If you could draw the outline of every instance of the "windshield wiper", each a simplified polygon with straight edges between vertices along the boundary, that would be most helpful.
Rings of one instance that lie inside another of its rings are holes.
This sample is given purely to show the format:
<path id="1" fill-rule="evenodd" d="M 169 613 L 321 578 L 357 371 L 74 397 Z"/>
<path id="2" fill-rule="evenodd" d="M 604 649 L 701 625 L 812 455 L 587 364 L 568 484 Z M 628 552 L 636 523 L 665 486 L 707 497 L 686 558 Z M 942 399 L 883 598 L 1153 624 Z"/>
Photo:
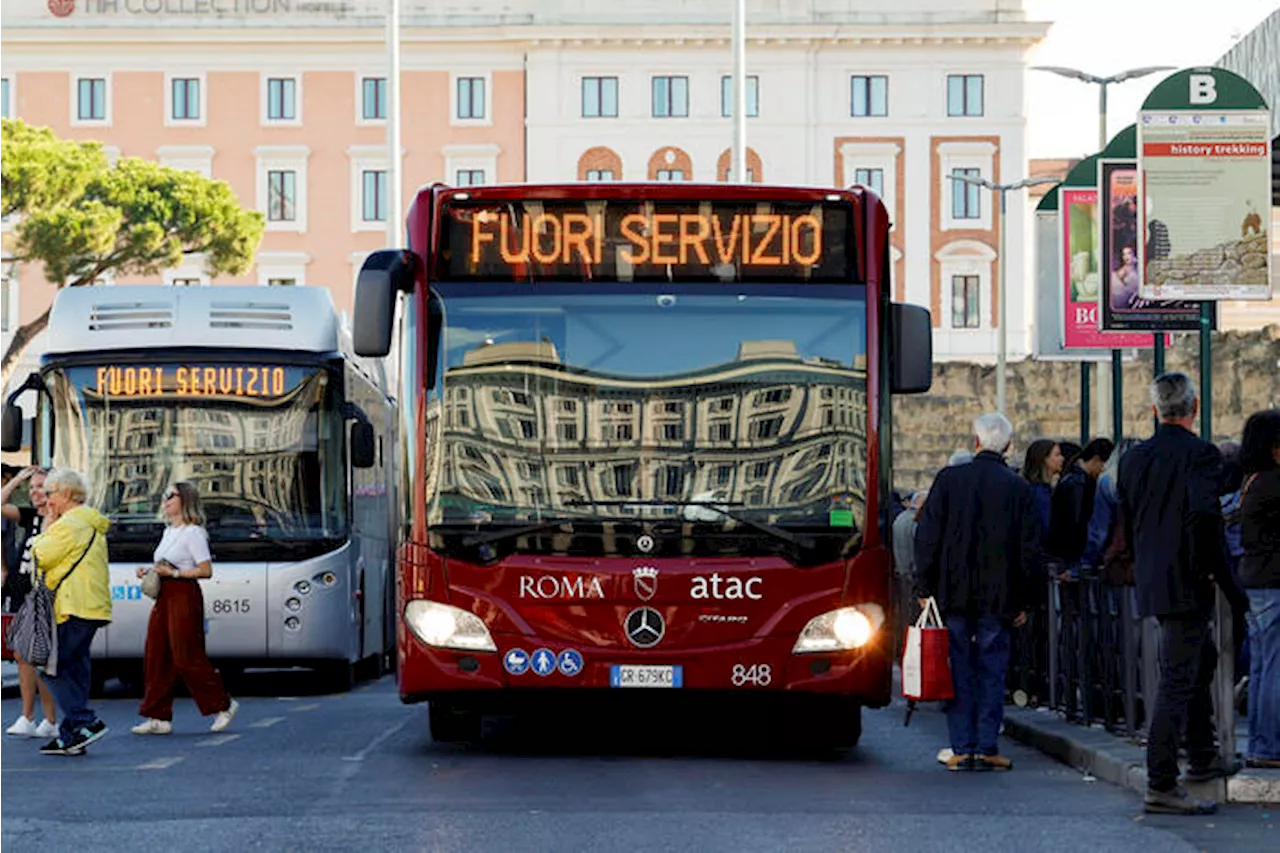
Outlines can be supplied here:
<path id="1" fill-rule="evenodd" d="M 656 499 L 634 500 L 616 500 L 584 501 L 570 501 L 565 504 L 571 506 L 589 506 L 593 505 L 608 506 L 664 506 L 684 508 L 689 507 L 704 507 L 710 509 L 735 522 L 758 530 L 799 548 L 810 549 L 816 545 L 812 537 L 802 534 L 795 534 L 765 522 L 759 521 L 730 510 L 727 506 L 741 506 L 741 503 L 735 503 L 704 501 L 660 500 Z"/>

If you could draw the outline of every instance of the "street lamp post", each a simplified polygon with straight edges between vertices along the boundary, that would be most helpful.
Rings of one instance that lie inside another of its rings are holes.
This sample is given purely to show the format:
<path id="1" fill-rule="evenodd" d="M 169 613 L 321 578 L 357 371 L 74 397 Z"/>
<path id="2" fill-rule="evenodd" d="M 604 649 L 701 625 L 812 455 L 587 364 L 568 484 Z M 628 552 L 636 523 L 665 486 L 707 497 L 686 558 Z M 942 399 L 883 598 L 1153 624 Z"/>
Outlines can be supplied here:
<path id="1" fill-rule="evenodd" d="M 387 246 L 398 247 L 403 245 L 401 152 L 400 67 L 400 16 L 401 0 L 388 0 L 387 29 L 388 76 L 386 85 L 387 107 L 387 168 L 386 173 L 387 195 Z"/>
<path id="2" fill-rule="evenodd" d="M 732 180 L 742 184 L 748 182 L 746 159 L 746 111 L 747 99 L 746 95 L 745 24 L 745 0 L 735 0 L 733 10 L 732 33 L 732 48 L 734 69 L 732 106 L 733 134 L 731 165 Z"/>
<path id="3" fill-rule="evenodd" d="M 1010 183 L 995 183 L 984 178 L 954 175 L 952 179 L 994 190 L 999 194 L 999 224 L 997 278 L 997 390 L 997 410 L 1002 414 L 1006 414 L 1007 320 L 1007 263 L 1006 259 L 1007 231 L 1007 192 L 1047 183 L 1058 183 L 1053 177 L 1032 177 Z"/>
<path id="4" fill-rule="evenodd" d="M 1098 153 L 1102 152 L 1108 143 L 1107 124 L 1107 87 L 1161 71 L 1172 70 L 1172 66 L 1147 66 L 1129 69 L 1104 77 L 1073 68 L 1060 66 L 1033 66 L 1034 70 L 1046 71 L 1063 77 L 1099 85 Z M 1118 442 L 1122 436 L 1123 426 L 1122 369 L 1121 350 L 1113 348 L 1111 352 L 1113 437 Z M 1081 361 L 1081 444 L 1089 442 L 1089 424 L 1088 403 L 1090 387 L 1090 365 L 1088 361 Z M 1155 334 L 1156 362 L 1163 361 L 1163 335 Z"/>

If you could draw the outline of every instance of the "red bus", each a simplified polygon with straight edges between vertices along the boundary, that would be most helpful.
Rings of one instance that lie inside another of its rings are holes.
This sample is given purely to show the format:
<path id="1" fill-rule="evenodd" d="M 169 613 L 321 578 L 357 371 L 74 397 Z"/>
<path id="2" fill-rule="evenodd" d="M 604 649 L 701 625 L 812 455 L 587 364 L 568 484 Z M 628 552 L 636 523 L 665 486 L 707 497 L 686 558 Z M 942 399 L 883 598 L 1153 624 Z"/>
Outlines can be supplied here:
<path id="1" fill-rule="evenodd" d="M 536 693 L 634 688 L 773 693 L 797 712 L 805 730 L 835 747 L 857 744 L 863 707 L 889 703 L 893 652 L 889 520 L 890 394 L 927 391 L 931 380 L 931 328 L 926 309 L 890 302 L 888 220 L 883 203 L 868 191 L 738 185 L 588 183 L 420 189 L 407 215 L 408 249 L 372 253 L 358 276 L 353 333 L 356 352 L 398 360 L 404 507 L 398 570 L 398 689 L 403 702 L 428 701 L 431 733 L 439 741 L 477 737 L 482 714 Z"/>

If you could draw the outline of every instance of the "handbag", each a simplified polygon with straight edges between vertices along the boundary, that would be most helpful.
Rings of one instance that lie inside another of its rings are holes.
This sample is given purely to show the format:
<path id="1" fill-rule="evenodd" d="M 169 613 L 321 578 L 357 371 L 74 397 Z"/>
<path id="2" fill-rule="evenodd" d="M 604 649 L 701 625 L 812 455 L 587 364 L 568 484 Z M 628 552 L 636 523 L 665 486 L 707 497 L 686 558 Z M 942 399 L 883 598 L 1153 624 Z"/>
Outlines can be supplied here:
<path id="1" fill-rule="evenodd" d="M 954 697 L 954 689 L 949 662 L 949 632 L 943 623 L 935 599 L 930 596 L 915 625 L 907 627 L 902 664 L 902 686 L 903 696 L 912 701 L 927 701 L 946 700 Z"/>
<path id="2" fill-rule="evenodd" d="M 141 580 L 141 590 L 143 594 L 152 599 L 157 599 L 160 593 L 161 585 L 161 578 L 153 565 L 144 574 Z"/>
<path id="3" fill-rule="evenodd" d="M 56 677 L 57 651 L 57 638 L 55 604 L 57 590 L 66 581 L 85 558 L 96 540 L 97 532 L 95 528 L 87 547 L 54 589 L 50 589 L 45 581 L 45 576 L 34 557 L 32 563 L 33 588 L 14 617 L 10 626 L 9 645 L 21 659 L 35 667 L 45 667 L 46 674 Z"/>

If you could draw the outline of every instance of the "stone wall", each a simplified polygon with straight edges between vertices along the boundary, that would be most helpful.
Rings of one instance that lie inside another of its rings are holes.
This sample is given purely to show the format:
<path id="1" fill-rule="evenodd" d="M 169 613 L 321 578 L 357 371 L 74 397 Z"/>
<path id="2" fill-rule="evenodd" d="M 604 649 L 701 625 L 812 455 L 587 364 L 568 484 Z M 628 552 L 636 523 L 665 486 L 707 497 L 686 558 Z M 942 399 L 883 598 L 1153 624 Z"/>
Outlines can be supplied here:
<path id="1" fill-rule="evenodd" d="M 1148 262 L 1147 281 L 1158 287 L 1222 287 L 1230 285 L 1248 285 L 1263 286 L 1267 285 L 1268 239 L 1261 216 L 1255 212 L 1247 223 L 1253 234 L 1245 236 L 1242 229 L 1242 238 L 1191 253 Z"/>
<path id="2" fill-rule="evenodd" d="M 995 365 L 950 362 L 935 364 L 932 390 L 928 394 L 897 397 L 894 402 L 895 487 L 906 490 L 927 486 L 954 450 L 969 448 L 971 423 L 979 414 L 996 409 Z M 1213 337 L 1213 420 L 1215 439 L 1239 438 L 1244 420 L 1255 411 L 1280 405 L 1280 326 L 1270 326 L 1259 331 L 1216 333 Z M 1010 363 L 1007 384 L 1008 412 L 1017 432 L 1009 459 L 1018 461 L 1028 443 L 1039 436 L 1079 441 L 1079 363 L 1029 360 Z M 1125 436 L 1148 437 L 1152 429 L 1148 388 L 1152 375 L 1151 351 L 1145 350 L 1124 365 Z M 1174 345 L 1166 351 L 1166 369 L 1183 371 L 1199 382 L 1199 351 L 1197 334 L 1175 335 Z M 1091 424 L 1094 435 L 1111 436 L 1111 424 Z"/>

